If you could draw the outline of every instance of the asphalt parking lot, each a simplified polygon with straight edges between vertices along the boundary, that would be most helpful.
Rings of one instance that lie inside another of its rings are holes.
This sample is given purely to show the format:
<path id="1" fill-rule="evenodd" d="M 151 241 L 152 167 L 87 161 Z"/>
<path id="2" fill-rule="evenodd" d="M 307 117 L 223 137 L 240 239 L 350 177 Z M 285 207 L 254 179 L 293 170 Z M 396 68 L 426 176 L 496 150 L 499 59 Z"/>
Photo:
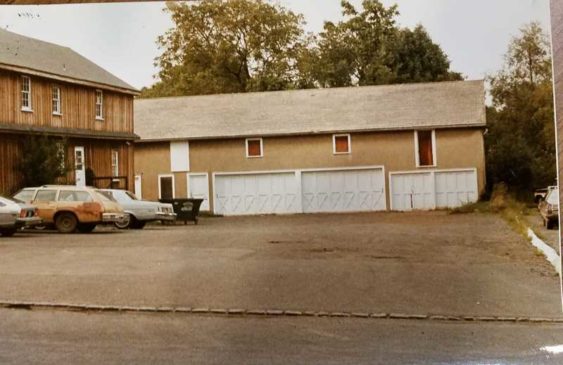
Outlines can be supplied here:
<path id="1" fill-rule="evenodd" d="M 180 306 L 210 308 L 276 309 L 493 315 L 560 316 L 559 278 L 546 261 L 499 217 L 491 214 L 449 214 L 445 212 L 422 212 L 418 213 L 389 213 L 203 218 L 197 226 L 147 226 L 143 231 L 119 231 L 109 228 L 97 229 L 94 233 L 64 235 L 52 232 L 31 232 L 0 240 L 0 300 L 144 306 Z"/>

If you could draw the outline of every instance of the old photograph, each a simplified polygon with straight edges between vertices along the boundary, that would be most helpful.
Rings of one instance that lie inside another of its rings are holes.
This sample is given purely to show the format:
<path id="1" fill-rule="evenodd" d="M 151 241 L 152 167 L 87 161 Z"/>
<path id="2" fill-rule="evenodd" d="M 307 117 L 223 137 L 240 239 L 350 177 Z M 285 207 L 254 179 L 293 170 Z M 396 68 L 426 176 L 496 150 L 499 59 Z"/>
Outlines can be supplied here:
<path id="1" fill-rule="evenodd" d="M 558 170 L 562 172 L 561 153 L 563 92 L 563 0 L 507 0 L 321 0 L 61 1 L 0 0 L 0 364 L 563 364 L 563 325 Z"/>

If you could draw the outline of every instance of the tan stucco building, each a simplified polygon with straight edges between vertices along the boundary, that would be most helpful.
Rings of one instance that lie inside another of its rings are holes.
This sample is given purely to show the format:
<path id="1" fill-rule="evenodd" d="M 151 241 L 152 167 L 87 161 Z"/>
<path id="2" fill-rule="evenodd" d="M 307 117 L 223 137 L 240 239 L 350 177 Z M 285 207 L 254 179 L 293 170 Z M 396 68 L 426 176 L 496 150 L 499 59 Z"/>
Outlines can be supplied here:
<path id="1" fill-rule="evenodd" d="M 135 146 L 136 193 L 146 199 L 196 197 L 205 198 L 203 209 L 226 215 L 285 213 L 428 209 L 457 206 L 477 200 L 486 185 L 483 133 L 486 127 L 483 80 L 439 83 L 305 90 L 136 100 L 135 105 L 135 132 L 142 138 Z"/>

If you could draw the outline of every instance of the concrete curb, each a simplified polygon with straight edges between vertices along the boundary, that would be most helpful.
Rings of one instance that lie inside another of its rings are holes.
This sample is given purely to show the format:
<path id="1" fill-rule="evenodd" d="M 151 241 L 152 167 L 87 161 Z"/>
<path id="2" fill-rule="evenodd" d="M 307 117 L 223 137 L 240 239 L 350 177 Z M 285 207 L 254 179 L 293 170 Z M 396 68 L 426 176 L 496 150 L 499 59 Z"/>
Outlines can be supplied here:
<path id="1" fill-rule="evenodd" d="M 527 229 L 528 236 L 531 241 L 532 245 L 536 247 L 542 253 L 555 269 L 557 273 L 561 275 L 561 259 L 557 252 L 550 246 L 548 245 L 536 235 L 534 231 L 530 228 Z"/>
<path id="2" fill-rule="evenodd" d="M 430 314 L 390 313 L 376 312 L 372 313 L 364 312 L 342 312 L 308 311 L 269 309 L 247 309 L 235 308 L 229 309 L 217 308 L 165 307 L 142 306 L 138 307 L 128 306 L 59 303 L 45 302 L 0 301 L 0 308 L 24 310 L 39 310 L 44 309 L 68 311 L 91 312 L 149 313 L 187 314 L 198 315 L 206 315 L 230 317 L 320 317 L 346 319 L 384 319 L 451 322 L 487 322 L 510 323 L 540 323 L 563 324 L 563 317 L 530 317 L 514 316 L 452 315 Z"/>

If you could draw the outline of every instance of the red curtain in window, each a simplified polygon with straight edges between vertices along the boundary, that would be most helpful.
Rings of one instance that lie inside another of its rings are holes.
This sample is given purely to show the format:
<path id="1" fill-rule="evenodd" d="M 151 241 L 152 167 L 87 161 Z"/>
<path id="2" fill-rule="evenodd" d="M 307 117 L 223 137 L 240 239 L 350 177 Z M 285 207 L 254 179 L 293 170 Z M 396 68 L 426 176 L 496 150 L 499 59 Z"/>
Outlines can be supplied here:
<path id="1" fill-rule="evenodd" d="M 248 143 L 248 156 L 256 157 L 262 155 L 261 150 L 261 144 L 260 140 L 249 140 Z"/>
<path id="2" fill-rule="evenodd" d="M 339 137 L 335 137 L 335 152 L 338 153 L 347 153 L 349 152 L 349 148 L 348 137 L 346 136 L 337 136 Z"/>
<path id="3" fill-rule="evenodd" d="M 432 135 L 432 131 L 418 131 L 419 160 L 420 166 L 429 166 L 433 165 L 433 156 Z"/>

